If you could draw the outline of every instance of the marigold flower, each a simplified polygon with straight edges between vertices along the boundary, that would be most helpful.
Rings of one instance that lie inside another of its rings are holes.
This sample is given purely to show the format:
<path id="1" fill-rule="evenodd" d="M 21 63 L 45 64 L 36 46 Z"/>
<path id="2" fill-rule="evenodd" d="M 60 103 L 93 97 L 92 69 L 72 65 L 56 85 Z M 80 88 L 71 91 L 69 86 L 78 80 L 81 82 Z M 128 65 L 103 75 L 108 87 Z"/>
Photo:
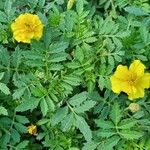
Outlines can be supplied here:
<path id="1" fill-rule="evenodd" d="M 32 135 L 36 135 L 37 131 L 37 129 L 36 125 L 30 124 L 32 125 L 28 126 L 28 133 Z"/>
<path id="2" fill-rule="evenodd" d="M 134 112 L 132 113 L 139 111 L 140 109 L 140 105 L 136 103 L 131 103 L 128 108 L 132 111 L 130 112 Z"/>
<path id="3" fill-rule="evenodd" d="M 35 15 L 28 13 L 24 13 L 26 14 L 22 14 L 17 18 L 16 19 L 11 25 L 11 28 L 13 32 L 13 35 L 14 39 L 18 41 L 18 42 L 29 43 L 31 42 L 31 39 L 38 39 L 36 40 L 40 39 L 43 33 L 43 25 L 38 16 L 36 15 Z"/>
<path id="4" fill-rule="evenodd" d="M 114 74 L 113 76 L 112 74 L 110 81 L 111 79 L 112 88 L 113 92 L 118 93 L 123 92 L 127 93 L 129 99 L 132 100 L 137 98 L 141 98 L 144 97 L 144 89 L 150 87 L 150 74 L 148 73 L 144 73 L 145 66 L 141 62 L 140 60 L 134 60 L 134 62 L 130 65 L 129 70 L 127 66 L 119 65 L 116 70 Z"/>

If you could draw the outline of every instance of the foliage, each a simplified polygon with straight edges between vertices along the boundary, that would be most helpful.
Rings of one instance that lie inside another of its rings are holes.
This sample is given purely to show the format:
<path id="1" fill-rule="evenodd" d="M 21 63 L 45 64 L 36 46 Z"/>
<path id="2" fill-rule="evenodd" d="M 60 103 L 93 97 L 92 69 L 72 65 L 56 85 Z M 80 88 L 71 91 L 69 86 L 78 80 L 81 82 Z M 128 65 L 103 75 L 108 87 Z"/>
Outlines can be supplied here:
<path id="1" fill-rule="evenodd" d="M 150 5 L 148 0 L 88 0 L 77 0 L 73 1 L 69 0 L 36 0 L 32 1 L 28 0 L 0 0 L 0 103 L 0 149 L 11 150 L 29 149 L 43 150 L 41 149 L 58 150 L 110 150 L 114 149 L 119 150 L 150 150 L 150 142 L 149 138 L 150 132 L 150 91 L 146 91 L 144 98 L 138 99 L 134 102 L 140 105 L 140 110 L 134 113 L 130 111 L 129 106 L 131 102 L 128 98 L 126 94 L 122 93 L 119 95 L 113 93 L 111 89 L 110 77 L 119 64 L 129 65 L 133 60 L 138 59 L 149 69 L 150 55 Z M 42 38 L 38 41 L 33 39 L 31 44 L 19 43 L 12 38 L 11 23 L 21 14 L 26 12 L 37 14 L 44 25 L 44 30 Z M 37 134 L 31 136 L 28 132 L 28 127 L 32 124 L 37 125 Z"/>

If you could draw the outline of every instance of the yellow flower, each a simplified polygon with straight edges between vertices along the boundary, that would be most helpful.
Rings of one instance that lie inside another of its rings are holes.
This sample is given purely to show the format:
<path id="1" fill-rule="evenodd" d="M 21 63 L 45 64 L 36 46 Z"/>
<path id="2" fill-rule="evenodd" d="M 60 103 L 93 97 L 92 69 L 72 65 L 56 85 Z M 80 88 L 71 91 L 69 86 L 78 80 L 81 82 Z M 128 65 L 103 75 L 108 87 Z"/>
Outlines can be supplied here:
<path id="1" fill-rule="evenodd" d="M 123 92 L 127 93 L 129 99 L 132 100 L 137 98 L 141 98 L 144 97 L 144 89 L 150 87 L 150 74 L 148 73 L 144 73 L 145 66 L 139 61 L 141 60 L 134 60 L 134 62 L 130 65 L 129 70 L 127 66 L 119 65 L 116 70 L 116 72 L 111 76 L 111 80 L 112 88 L 113 92 L 118 93 Z"/>
<path id="2" fill-rule="evenodd" d="M 11 25 L 11 28 L 13 32 L 13 35 L 14 39 L 18 41 L 18 42 L 29 43 L 31 42 L 31 39 L 38 39 L 36 40 L 40 39 L 43 33 L 43 25 L 38 16 L 36 15 L 35 15 L 28 13 L 24 13 L 26 14 L 22 14 L 17 18 L 16 19 Z"/>
<path id="3" fill-rule="evenodd" d="M 140 105 L 136 103 L 131 103 L 128 108 L 130 108 L 128 109 L 132 111 L 130 112 L 134 112 L 132 113 L 139 111 L 140 109 Z"/>
<path id="4" fill-rule="evenodd" d="M 31 124 L 32 125 L 28 126 L 28 133 L 32 135 L 36 135 L 37 131 L 37 127 L 35 125 Z"/>

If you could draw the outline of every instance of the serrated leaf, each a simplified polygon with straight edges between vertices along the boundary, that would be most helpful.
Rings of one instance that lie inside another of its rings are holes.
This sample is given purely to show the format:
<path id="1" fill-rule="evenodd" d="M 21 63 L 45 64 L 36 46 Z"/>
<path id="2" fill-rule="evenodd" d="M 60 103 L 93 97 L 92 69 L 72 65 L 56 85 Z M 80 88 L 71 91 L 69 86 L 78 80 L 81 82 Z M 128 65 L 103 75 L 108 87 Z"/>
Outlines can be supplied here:
<path id="1" fill-rule="evenodd" d="M 45 116 L 47 114 L 48 110 L 48 106 L 46 100 L 43 98 L 42 100 L 41 98 L 40 105 L 43 116 Z"/>
<path id="2" fill-rule="evenodd" d="M 49 96 L 47 96 L 46 99 L 49 110 L 53 112 L 55 109 L 55 105 L 53 101 L 51 100 Z"/>
<path id="3" fill-rule="evenodd" d="M 122 120 L 118 125 L 118 128 L 121 129 L 129 129 L 135 126 L 137 122 L 136 120 L 130 119 L 126 119 Z"/>
<path id="4" fill-rule="evenodd" d="M 3 78 L 4 74 L 4 72 L 1 72 L 0 75 L 0 80 Z"/>
<path id="5" fill-rule="evenodd" d="M 0 91 L 7 95 L 11 94 L 10 93 L 10 90 L 9 89 L 4 83 L 0 83 Z"/>
<path id="6" fill-rule="evenodd" d="M 74 122 L 74 117 L 72 113 L 68 115 L 63 119 L 63 120 L 61 124 L 61 128 L 63 132 L 64 130 L 64 132 L 70 129 Z"/>
<path id="7" fill-rule="evenodd" d="M 21 133 L 27 133 L 27 127 L 23 125 L 20 123 L 15 122 L 14 125 L 14 126 L 18 132 L 19 131 Z"/>
<path id="8" fill-rule="evenodd" d="M 45 124 L 51 120 L 49 119 L 44 119 L 46 118 L 40 120 L 36 123 L 39 125 L 41 125 Z"/>
<path id="9" fill-rule="evenodd" d="M 90 101 L 86 101 L 82 104 L 80 105 L 82 106 L 78 106 L 74 108 L 74 111 L 77 113 L 85 113 L 83 112 L 88 111 L 96 105 L 96 102 L 91 100 Z"/>
<path id="10" fill-rule="evenodd" d="M 108 63 L 113 66 L 114 66 L 114 60 L 113 56 L 108 56 Z"/>
<path id="11" fill-rule="evenodd" d="M 50 53 L 59 53 L 65 50 L 68 46 L 68 42 L 65 42 L 61 41 L 63 42 L 58 42 L 54 44 L 50 45 L 49 49 L 50 51 Z"/>
<path id="12" fill-rule="evenodd" d="M 18 143 L 19 141 L 20 143 L 20 135 L 17 130 L 13 129 L 11 131 L 11 136 L 14 142 Z"/>
<path id="13" fill-rule="evenodd" d="M 40 101 L 40 99 L 31 98 L 30 100 L 28 99 L 29 100 L 24 100 L 18 107 L 17 105 L 16 111 L 21 112 L 29 110 L 33 111 L 32 110 L 36 108 L 37 108 L 38 105 Z"/>
<path id="14" fill-rule="evenodd" d="M 97 136 L 99 136 L 105 138 L 111 137 L 111 136 L 116 134 L 116 132 L 111 129 L 109 130 L 97 130 L 100 132 L 97 132 Z"/>
<path id="15" fill-rule="evenodd" d="M 110 117 L 115 124 L 116 126 L 118 124 L 121 119 L 122 115 L 122 112 L 118 103 L 116 101 L 112 107 L 112 108 L 111 112 Z"/>
<path id="16" fill-rule="evenodd" d="M 114 124 L 110 121 L 105 121 L 102 119 L 99 119 L 95 120 L 95 122 L 96 123 L 98 127 L 105 129 L 108 129 L 115 128 Z"/>
<path id="17" fill-rule="evenodd" d="M 120 133 L 120 135 L 129 140 L 138 139 L 143 136 L 143 133 L 141 132 L 130 130 L 122 130 L 118 133 Z"/>
<path id="18" fill-rule="evenodd" d="M 86 141 L 90 142 L 92 139 L 92 133 L 90 128 L 87 123 L 83 117 L 75 115 L 77 116 L 75 116 L 76 118 L 76 126 L 80 131 L 83 135 Z"/>
<path id="19" fill-rule="evenodd" d="M 77 12 L 80 16 L 82 14 L 83 10 L 83 0 L 77 0 L 76 7 Z"/>
<path id="20" fill-rule="evenodd" d="M 99 76 L 98 85 L 99 83 L 100 90 L 104 90 L 103 89 L 105 85 L 105 78 L 103 76 Z"/>
<path id="21" fill-rule="evenodd" d="M 26 89 L 26 87 L 22 87 L 24 88 L 20 88 L 16 90 L 15 91 L 12 96 L 13 96 L 13 99 L 19 99 L 24 93 Z"/>
<path id="22" fill-rule="evenodd" d="M 81 149 L 84 150 L 95 150 L 99 144 L 100 143 L 96 143 L 93 141 L 91 142 L 89 142 L 83 145 L 85 146 Z"/>
<path id="23" fill-rule="evenodd" d="M 53 117 L 51 121 L 52 126 L 56 125 L 57 124 L 63 120 L 67 114 L 68 112 L 68 107 L 63 107 L 65 108 L 59 108 L 59 109 Z"/>
<path id="24" fill-rule="evenodd" d="M 110 138 L 106 140 L 106 141 L 102 147 L 101 146 L 102 150 L 112 150 L 115 145 L 117 145 L 118 141 L 119 143 L 120 137 L 118 136 L 114 136 Z"/>
<path id="25" fill-rule="evenodd" d="M 79 62 L 82 62 L 84 58 L 84 54 L 82 49 L 79 47 L 77 47 L 75 51 L 75 57 L 78 61 L 79 59 Z"/>
<path id="26" fill-rule="evenodd" d="M 22 149 L 26 148 L 27 144 L 28 146 L 29 141 L 26 140 L 20 143 L 16 146 L 16 149 Z"/>
<path id="27" fill-rule="evenodd" d="M 88 98 L 87 92 L 84 92 L 77 94 L 70 98 L 69 103 L 73 106 L 77 106 L 84 102 L 85 100 L 86 102 L 87 96 Z"/>
<path id="28" fill-rule="evenodd" d="M 20 123 L 24 124 L 29 123 L 29 121 L 27 117 L 26 116 L 16 115 L 16 120 Z"/>
<path id="29" fill-rule="evenodd" d="M 124 8 L 125 10 L 126 11 L 137 16 L 144 16 L 149 14 L 140 8 L 133 6 L 129 6 Z"/>
<path id="30" fill-rule="evenodd" d="M 0 115 L 6 115 L 7 117 L 8 114 L 7 109 L 2 106 L 0 106 Z"/>

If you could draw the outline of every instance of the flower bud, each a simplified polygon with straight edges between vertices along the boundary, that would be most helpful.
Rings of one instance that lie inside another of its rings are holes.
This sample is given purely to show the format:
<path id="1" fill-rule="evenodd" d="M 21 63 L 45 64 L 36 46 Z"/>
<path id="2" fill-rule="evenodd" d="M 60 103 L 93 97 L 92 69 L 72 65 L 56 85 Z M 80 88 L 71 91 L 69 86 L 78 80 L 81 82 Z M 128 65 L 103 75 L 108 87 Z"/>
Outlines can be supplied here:
<path id="1" fill-rule="evenodd" d="M 131 103 L 129 106 L 130 111 L 134 113 L 135 112 L 139 111 L 140 109 L 140 105 L 136 103 Z"/>
<path id="2" fill-rule="evenodd" d="M 75 2 L 75 0 L 69 0 L 67 4 L 67 10 L 70 10 L 73 6 Z"/>

